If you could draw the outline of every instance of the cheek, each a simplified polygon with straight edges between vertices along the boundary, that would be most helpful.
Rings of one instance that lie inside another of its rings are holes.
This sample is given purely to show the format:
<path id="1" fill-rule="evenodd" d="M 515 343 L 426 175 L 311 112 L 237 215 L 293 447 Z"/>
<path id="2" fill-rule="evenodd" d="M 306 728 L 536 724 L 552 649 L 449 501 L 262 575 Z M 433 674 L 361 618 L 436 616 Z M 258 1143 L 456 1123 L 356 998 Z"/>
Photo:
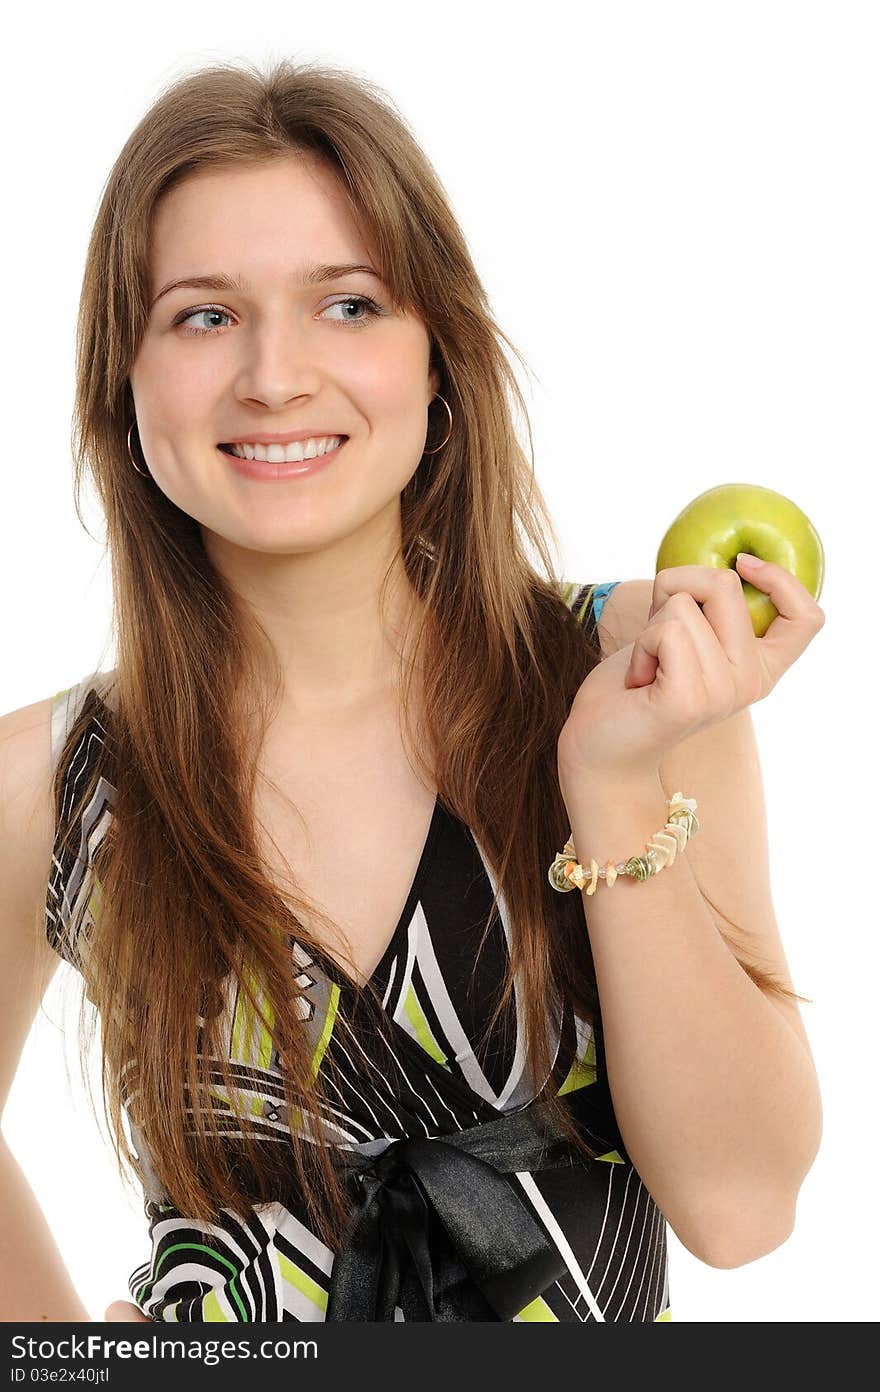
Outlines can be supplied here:
<path id="1" fill-rule="evenodd" d="M 204 432 L 205 427 L 212 421 L 216 421 L 218 413 L 218 397 L 222 396 L 215 382 L 202 370 L 199 374 L 166 372 L 155 380 L 151 387 L 152 407 L 158 428 L 164 424 L 179 434 Z"/>
<path id="2" fill-rule="evenodd" d="M 130 376 L 139 414 L 153 421 L 157 434 L 165 427 L 176 432 L 188 425 L 193 428 L 211 416 L 222 393 L 216 363 L 212 366 L 208 354 L 190 353 L 180 346 L 176 352 L 162 351 L 160 346 L 148 340 L 142 347 Z"/>
<path id="3" fill-rule="evenodd" d="M 419 416 L 422 401 L 427 402 L 427 356 L 424 346 L 406 335 L 402 339 L 374 340 L 371 351 L 358 356 L 357 361 L 352 361 L 347 379 L 352 396 L 361 399 L 365 416 L 375 418 L 377 425 L 384 421 L 410 421 Z"/>
<path id="4" fill-rule="evenodd" d="M 139 377 L 132 376 L 138 419 L 138 432 L 147 462 L 159 486 L 178 504 L 184 505 L 181 493 L 198 484 L 196 474 L 206 465 L 212 467 L 213 432 L 220 414 L 217 404 L 216 386 L 208 382 L 203 368 L 199 374 L 171 371 L 166 363 L 158 360 L 144 369 Z"/>

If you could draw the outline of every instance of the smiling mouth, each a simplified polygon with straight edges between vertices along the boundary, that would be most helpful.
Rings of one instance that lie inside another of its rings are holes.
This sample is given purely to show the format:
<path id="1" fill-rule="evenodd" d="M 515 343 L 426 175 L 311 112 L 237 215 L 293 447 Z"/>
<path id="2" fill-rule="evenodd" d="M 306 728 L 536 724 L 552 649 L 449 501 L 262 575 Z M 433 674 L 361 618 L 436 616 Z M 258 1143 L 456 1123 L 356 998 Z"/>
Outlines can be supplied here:
<path id="1" fill-rule="evenodd" d="M 335 437 L 337 442 L 330 448 L 321 453 L 275 459 L 260 458 L 251 451 L 241 455 L 230 445 L 218 444 L 217 449 L 225 453 L 232 461 L 232 469 L 247 478 L 271 482 L 281 481 L 314 474 L 328 467 L 348 441 L 348 436 Z"/>
<path id="2" fill-rule="evenodd" d="M 307 463 L 321 459 L 338 450 L 348 439 L 347 434 L 328 437 L 316 437 L 301 441 L 295 441 L 285 444 L 272 443 L 267 445 L 259 442 L 241 444 L 219 443 L 217 448 L 231 457 L 241 460 L 252 460 L 278 464 Z M 318 441 L 324 447 L 313 450 L 313 439 Z"/>
<path id="3" fill-rule="evenodd" d="M 234 453 L 236 447 L 231 444 L 221 443 L 217 447 L 228 453 Z M 280 447 L 284 449 L 289 448 L 291 444 L 307 445 L 310 441 L 305 441 L 291 442 Z M 253 447 L 255 445 L 267 449 L 271 447 L 258 441 L 252 442 L 245 442 Z M 349 437 L 346 435 L 338 435 L 331 438 L 340 442 L 346 441 Z M 243 448 L 242 444 L 237 446 L 239 449 Z"/>

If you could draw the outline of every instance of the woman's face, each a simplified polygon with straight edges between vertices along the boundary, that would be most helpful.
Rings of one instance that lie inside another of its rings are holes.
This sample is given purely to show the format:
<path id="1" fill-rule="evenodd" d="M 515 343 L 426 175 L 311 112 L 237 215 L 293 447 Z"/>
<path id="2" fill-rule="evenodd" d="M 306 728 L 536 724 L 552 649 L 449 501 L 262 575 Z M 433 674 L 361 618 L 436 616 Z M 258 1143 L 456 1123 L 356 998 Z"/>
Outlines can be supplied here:
<path id="1" fill-rule="evenodd" d="M 389 509 L 399 511 L 399 495 L 418 466 L 427 440 L 427 409 L 439 386 L 436 372 L 429 373 L 430 337 L 422 320 L 393 310 L 384 282 L 363 271 L 343 273 L 317 285 L 304 283 L 309 270 L 320 265 L 375 265 L 360 236 L 335 173 L 309 159 L 294 156 L 272 164 L 199 171 L 169 192 L 156 208 L 150 248 L 151 306 L 147 327 L 130 374 L 142 451 L 155 484 L 179 507 L 202 525 L 205 542 L 277 553 L 309 552 L 350 535 Z M 218 447 L 235 439 L 261 440 L 261 433 L 305 429 L 317 435 L 347 435 L 346 444 L 315 473 L 267 482 L 245 477 Z M 240 281 L 241 289 L 178 286 L 162 293 L 171 281 L 220 275 Z M 373 300 L 379 313 L 357 299 Z"/>

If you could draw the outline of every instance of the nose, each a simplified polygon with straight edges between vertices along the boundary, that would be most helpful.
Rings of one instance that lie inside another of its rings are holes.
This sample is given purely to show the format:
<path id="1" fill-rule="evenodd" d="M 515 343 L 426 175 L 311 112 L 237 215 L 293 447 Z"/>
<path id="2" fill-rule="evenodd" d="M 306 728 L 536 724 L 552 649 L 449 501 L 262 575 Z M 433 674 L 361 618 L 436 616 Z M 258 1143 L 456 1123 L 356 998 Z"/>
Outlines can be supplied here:
<path id="1" fill-rule="evenodd" d="M 317 357 L 314 342 L 309 339 L 308 327 L 299 327 L 290 314 L 280 314 L 264 321 L 249 336 L 238 374 L 237 387 L 242 399 L 256 402 L 270 410 L 279 410 L 298 397 L 315 395 L 322 379 L 322 365 Z"/>

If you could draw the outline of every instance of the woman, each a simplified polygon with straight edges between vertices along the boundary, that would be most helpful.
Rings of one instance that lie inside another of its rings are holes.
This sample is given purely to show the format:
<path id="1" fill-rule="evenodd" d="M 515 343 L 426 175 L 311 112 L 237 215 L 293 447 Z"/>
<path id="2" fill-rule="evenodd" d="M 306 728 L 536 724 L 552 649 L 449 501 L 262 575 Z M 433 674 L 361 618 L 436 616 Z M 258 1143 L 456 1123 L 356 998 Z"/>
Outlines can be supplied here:
<path id="1" fill-rule="evenodd" d="M 571 832 L 578 846 L 635 853 L 664 819 L 660 761 L 687 736 L 729 719 L 763 694 L 819 626 L 810 596 L 778 566 L 766 586 L 791 627 L 760 662 L 737 575 L 684 567 L 658 575 L 646 618 L 644 582 L 590 586 L 559 581 L 546 546 L 553 528 L 514 428 L 507 391 L 523 406 L 483 290 L 438 179 L 401 118 L 371 85 L 335 69 L 279 62 L 267 73 L 221 64 L 174 83 L 139 123 L 112 168 L 90 242 L 80 310 L 76 408 L 77 485 L 88 467 L 107 517 L 118 662 L 52 701 L 55 831 L 46 938 L 81 974 L 102 1024 L 103 1083 L 117 1143 L 143 1184 L 152 1250 L 107 1316 L 180 1322 L 366 1319 L 668 1320 L 666 1220 L 704 1261 L 731 1266 L 779 1245 L 818 1140 L 815 1076 L 778 940 L 764 940 L 764 966 L 715 925 L 684 854 L 651 884 L 603 885 L 590 901 L 551 888 L 547 868 Z M 502 1178 L 452 1150 L 527 1121 L 542 1102 L 559 1138 L 553 1169 L 502 1155 Z M 730 1082 L 719 1015 L 773 1067 L 764 1091 Z M 741 1202 L 750 1163 L 764 1167 L 752 1202 Z M 773 1121 L 782 1094 L 801 1099 L 782 1125 Z M 452 1172 L 467 1179 L 445 1206 L 439 1192 Z"/>

